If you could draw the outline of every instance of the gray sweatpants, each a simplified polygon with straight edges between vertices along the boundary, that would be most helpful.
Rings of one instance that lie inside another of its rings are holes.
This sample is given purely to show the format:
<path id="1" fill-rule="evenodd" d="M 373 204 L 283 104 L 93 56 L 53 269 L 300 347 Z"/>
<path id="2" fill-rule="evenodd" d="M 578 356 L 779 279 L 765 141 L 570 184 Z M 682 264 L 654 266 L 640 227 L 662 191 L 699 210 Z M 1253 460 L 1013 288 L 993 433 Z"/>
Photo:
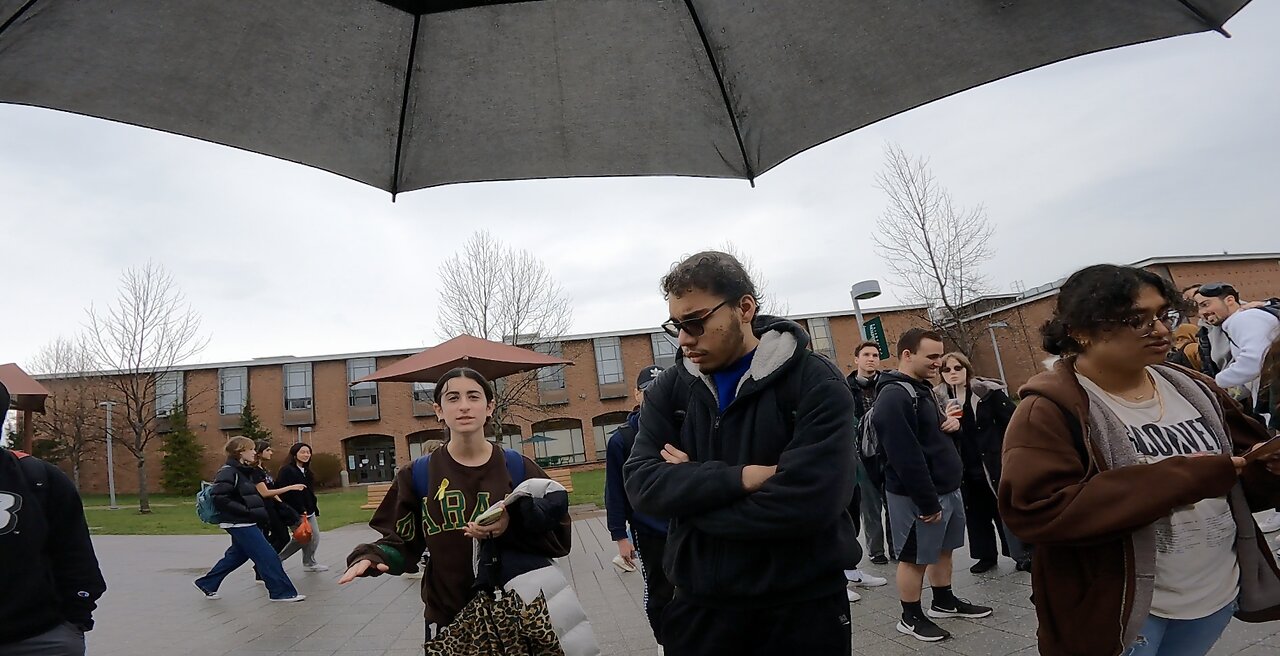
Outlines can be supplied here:
<path id="1" fill-rule="evenodd" d="M 309 515 L 307 520 L 311 523 L 312 533 L 311 539 L 306 545 L 300 544 L 291 538 L 289 542 L 281 551 L 279 555 L 281 561 L 287 560 L 291 556 L 298 551 L 301 550 L 303 554 L 303 562 L 304 566 L 309 566 L 317 564 L 315 556 L 320 539 L 320 531 L 316 515 Z"/>
<path id="2" fill-rule="evenodd" d="M 85 656 L 85 634 L 69 623 L 64 622 L 46 632 L 16 643 L 0 645 L 0 656 Z"/>

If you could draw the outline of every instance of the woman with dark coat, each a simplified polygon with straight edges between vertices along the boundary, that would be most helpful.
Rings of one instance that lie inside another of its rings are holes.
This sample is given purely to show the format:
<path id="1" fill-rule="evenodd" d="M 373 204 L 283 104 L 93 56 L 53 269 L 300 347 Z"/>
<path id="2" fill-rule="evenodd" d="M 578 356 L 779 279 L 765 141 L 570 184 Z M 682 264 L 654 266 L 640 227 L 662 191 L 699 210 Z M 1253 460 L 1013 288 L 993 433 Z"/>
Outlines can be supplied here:
<path id="1" fill-rule="evenodd" d="M 225 446 L 227 461 L 217 473 L 211 491 L 213 504 L 221 519 L 219 526 L 231 536 L 231 545 L 222 558 L 206 575 L 196 580 L 194 585 L 209 599 L 219 599 L 218 588 L 227 575 L 251 559 L 265 582 L 271 601 L 286 602 L 302 601 L 306 597 L 298 592 L 284 571 L 280 561 L 258 525 L 269 521 L 263 498 L 258 494 L 255 484 L 257 478 L 255 445 L 252 440 L 239 436 L 230 439 Z"/>
<path id="2" fill-rule="evenodd" d="M 1015 409 L 1002 382 L 975 377 L 970 360 L 960 352 L 944 355 L 941 373 L 943 381 L 935 390 L 940 406 L 960 413 L 961 430 L 953 435 L 963 463 L 962 490 L 971 555 L 980 561 L 969 570 L 975 574 L 989 571 L 997 565 L 999 552 L 1014 559 L 1018 570 L 1030 572 L 1030 558 L 1017 538 L 1007 532 L 998 514 L 996 493 L 1001 475 L 1001 457 L 1005 434 Z"/>
<path id="3" fill-rule="evenodd" d="M 280 469 L 276 481 L 277 487 L 285 488 L 302 484 L 304 489 L 288 491 L 283 496 L 284 502 L 311 524 L 312 535 L 310 541 L 305 545 L 291 539 L 279 554 L 280 560 L 284 561 L 298 551 L 302 550 L 304 571 L 313 572 L 327 571 L 329 567 L 319 564 L 316 560 L 316 554 L 320 540 L 320 530 L 318 524 L 319 511 L 315 492 L 314 479 L 310 464 L 313 453 L 310 444 L 298 443 L 291 448 L 285 465 Z"/>

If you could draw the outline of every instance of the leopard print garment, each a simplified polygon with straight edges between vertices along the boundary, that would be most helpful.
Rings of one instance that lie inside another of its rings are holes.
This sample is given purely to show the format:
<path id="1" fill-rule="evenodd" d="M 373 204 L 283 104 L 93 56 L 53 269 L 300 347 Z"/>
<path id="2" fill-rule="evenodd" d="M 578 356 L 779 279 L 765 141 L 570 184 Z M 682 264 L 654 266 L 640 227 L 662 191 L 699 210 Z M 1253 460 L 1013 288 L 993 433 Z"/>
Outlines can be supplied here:
<path id="1" fill-rule="evenodd" d="M 541 595 L 531 604 L 525 605 L 517 594 L 507 592 L 500 600 L 488 593 L 480 593 L 475 596 L 450 624 L 441 630 L 425 646 L 426 656 L 494 656 L 498 655 L 565 656 L 551 624 L 545 595 Z"/>

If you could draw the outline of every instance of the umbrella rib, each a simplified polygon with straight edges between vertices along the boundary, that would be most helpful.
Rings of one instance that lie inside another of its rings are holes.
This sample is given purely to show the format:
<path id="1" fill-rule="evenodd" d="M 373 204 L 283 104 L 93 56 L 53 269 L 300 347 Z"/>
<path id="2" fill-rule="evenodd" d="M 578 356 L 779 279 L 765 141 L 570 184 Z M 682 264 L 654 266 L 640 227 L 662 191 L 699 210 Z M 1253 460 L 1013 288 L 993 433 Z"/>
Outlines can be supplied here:
<path id="1" fill-rule="evenodd" d="M 29 0 L 25 5 L 18 9 L 18 11 L 2 24 L 0 24 L 0 34 L 2 34 L 34 5 L 39 0 Z"/>
<path id="2" fill-rule="evenodd" d="M 685 0 L 685 5 L 695 26 L 704 47 L 704 51 L 714 74 L 733 129 L 735 138 L 740 152 L 748 181 L 754 187 L 755 173 L 748 158 L 737 116 L 735 112 L 720 68 L 712 52 L 711 45 L 700 18 L 691 0 Z"/>
<path id="3" fill-rule="evenodd" d="M 391 187 L 392 200 L 394 201 L 399 189 L 403 144 L 408 105 L 410 94 L 421 20 L 421 14 L 415 14 L 404 85 L 401 110 L 399 119 L 393 176 Z"/>
<path id="4" fill-rule="evenodd" d="M 1218 32 L 1228 39 L 1232 36 L 1224 29 L 1224 23 L 1214 20 L 1207 14 L 1189 0 L 1178 0 L 1181 4 L 1194 14 L 1214 31 Z"/>

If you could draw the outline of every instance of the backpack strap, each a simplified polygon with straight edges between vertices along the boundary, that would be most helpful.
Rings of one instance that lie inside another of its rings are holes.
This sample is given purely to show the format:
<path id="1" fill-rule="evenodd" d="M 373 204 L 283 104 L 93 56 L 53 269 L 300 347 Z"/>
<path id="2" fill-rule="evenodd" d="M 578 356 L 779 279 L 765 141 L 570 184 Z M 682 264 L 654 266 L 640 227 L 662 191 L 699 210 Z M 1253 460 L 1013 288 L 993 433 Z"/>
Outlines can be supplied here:
<path id="1" fill-rule="evenodd" d="M 422 499 L 427 498 L 430 493 L 429 466 L 430 454 L 426 454 L 414 460 L 411 466 L 411 477 L 416 498 Z"/>
<path id="2" fill-rule="evenodd" d="M 426 498 L 430 495 L 430 485 L 429 468 L 430 454 L 426 454 L 414 460 L 411 466 L 413 487 L 415 494 L 419 499 Z M 503 448 L 505 465 L 512 482 L 513 488 L 526 480 L 526 464 L 523 454 L 512 449 Z"/>

